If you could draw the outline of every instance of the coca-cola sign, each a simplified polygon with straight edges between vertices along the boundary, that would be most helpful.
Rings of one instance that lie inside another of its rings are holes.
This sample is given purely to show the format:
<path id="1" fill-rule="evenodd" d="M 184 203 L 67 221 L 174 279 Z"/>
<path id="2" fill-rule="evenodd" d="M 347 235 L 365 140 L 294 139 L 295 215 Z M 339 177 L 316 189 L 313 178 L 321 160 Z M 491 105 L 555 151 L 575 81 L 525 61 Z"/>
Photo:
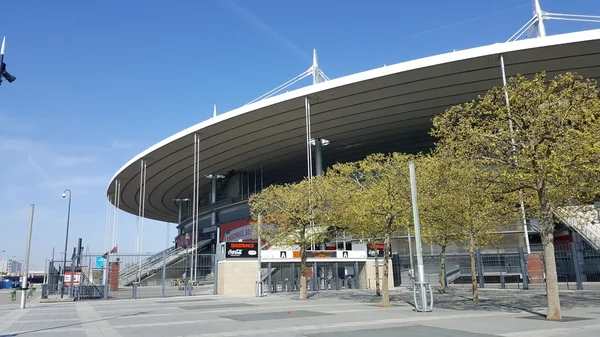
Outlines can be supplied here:
<path id="1" fill-rule="evenodd" d="M 226 258 L 257 258 L 257 254 L 258 246 L 256 242 L 226 242 Z"/>
<path id="2" fill-rule="evenodd" d="M 228 249 L 227 255 L 231 257 L 240 257 L 242 254 L 242 250 L 240 249 L 234 249 L 236 250 L 231 249 L 229 251 Z"/>

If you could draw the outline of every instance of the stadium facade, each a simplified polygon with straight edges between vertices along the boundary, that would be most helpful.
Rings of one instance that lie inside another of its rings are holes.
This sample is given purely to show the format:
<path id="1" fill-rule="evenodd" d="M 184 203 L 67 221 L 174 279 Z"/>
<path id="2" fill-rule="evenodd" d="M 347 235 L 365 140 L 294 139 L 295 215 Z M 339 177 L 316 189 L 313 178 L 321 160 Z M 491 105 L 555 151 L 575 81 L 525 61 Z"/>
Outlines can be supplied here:
<path id="1" fill-rule="evenodd" d="M 434 141 L 429 135 L 432 117 L 454 105 L 475 99 L 493 87 L 502 85 L 502 60 L 507 76 L 522 74 L 528 76 L 544 71 L 550 76 L 571 71 L 596 80 L 600 74 L 600 30 L 586 31 L 497 44 L 433 56 L 383 67 L 327 81 L 318 75 L 313 85 L 258 101 L 214 117 L 186 129 L 145 150 L 122 167 L 111 180 L 107 193 L 110 202 L 123 211 L 150 219 L 178 224 L 177 245 L 190 245 L 201 242 L 213 252 L 216 241 L 248 239 L 249 212 L 247 198 L 268 185 L 299 181 L 307 175 L 307 152 L 310 147 L 314 175 L 334 163 L 358 160 L 371 153 L 399 151 L 410 153 L 430 150 Z M 523 228 L 506 234 L 506 243 L 519 243 L 523 235 Z"/>

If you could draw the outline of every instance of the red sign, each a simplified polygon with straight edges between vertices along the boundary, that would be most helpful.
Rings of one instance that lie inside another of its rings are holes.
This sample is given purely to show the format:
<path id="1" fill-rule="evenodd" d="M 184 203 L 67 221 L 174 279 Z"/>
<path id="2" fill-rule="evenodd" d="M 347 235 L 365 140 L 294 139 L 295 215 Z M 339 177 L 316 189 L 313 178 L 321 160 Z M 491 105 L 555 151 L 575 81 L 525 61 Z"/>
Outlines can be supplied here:
<path id="1" fill-rule="evenodd" d="M 64 276 L 64 284 L 70 286 L 71 282 L 71 272 L 66 272 Z M 74 278 L 73 281 L 73 285 L 78 285 L 80 284 L 81 274 L 80 272 L 75 272 Z"/>
<path id="2" fill-rule="evenodd" d="M 256 241 L 253 235 L 253 231 L 254 225 L 252 225 L 252 219 L 245 219 L 226 223 L 220 224 L 220 242 L 238 242 L 241 240 L 242 242 L 247 241 Z"/>

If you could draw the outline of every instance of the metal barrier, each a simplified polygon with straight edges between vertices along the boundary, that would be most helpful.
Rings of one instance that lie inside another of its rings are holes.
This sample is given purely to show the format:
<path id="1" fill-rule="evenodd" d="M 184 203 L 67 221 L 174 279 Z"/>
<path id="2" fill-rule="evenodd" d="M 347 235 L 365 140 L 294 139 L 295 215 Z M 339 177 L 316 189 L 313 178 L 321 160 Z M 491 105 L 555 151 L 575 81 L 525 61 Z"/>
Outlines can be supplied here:
<path id="1" fill-rule="evenodd" d="M 413 293 L 415 308 L 416 312 L 431 312 L 433 309 L 433 294 L 432 289 L 430 283 L 420 282 L 414 282 Z M 429 296 L 429 301 L 427 300 Z"/>
<path id="2" fill-rule="evenodd" d="M 50 261 L 46 284 L 42 285 L 42 299 L 60 298 L 85 299 L 131 298 L 169 297 L 174 296 L 190 296 L 200 293 L 214 293 L 215 265 L 215 254 L 196 254 L 195 258 L 190 254 L 176 254 L 177 250 L 166 250 L 158 254 L 148 257 L 136 255 L 112 254 L 105 258 L 101 255 L 86 255 L 81 257 L 81 264 L 71 268 L 73 261 L 67 261 L 66 271 L 66 278 L 62 276 L 62 261 Z M 136 271 L 136 281 L 131 281 L 131 276 Z M 124 274 L 127 274 L 125 284 L 122 284 Z M 190 279 L 191 275 L 196 275 L 195 279 Z M 142 266 L 139 261 L 146 261 Z M 71 269 L 74 275 L 71 279 Z"/>
<path id="3" fill-rule="evenodd" d="M 323 263 L 315 262 L 307 263 L 307 291 L 331 291 L 347 289 L 360 289 L 360 283 L 359 277 L 362 264 L 349 262 L 337 263 L 339 262 L 327 262 Z M 263 263 L 261 268 L 262 282 L 267 285 L 263 287 L 263 291 L 268 293 L 285 292 L 296 292 L 300 290 L 300 264 L 292 262 L 272 262 L 270 263 Z"/>

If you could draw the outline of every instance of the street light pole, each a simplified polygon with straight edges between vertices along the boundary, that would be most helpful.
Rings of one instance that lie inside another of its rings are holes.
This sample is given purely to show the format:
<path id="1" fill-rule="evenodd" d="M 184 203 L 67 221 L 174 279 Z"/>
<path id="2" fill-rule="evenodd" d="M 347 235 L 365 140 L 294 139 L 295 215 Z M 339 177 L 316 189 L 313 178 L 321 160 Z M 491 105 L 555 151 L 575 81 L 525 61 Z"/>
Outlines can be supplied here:
<path id="1" fill-rule="evenodd" d="M 68 238 L 70 218 L 71 202 L 71 198 L 72 192 L 68 189 L 67 189 L 63 192 L 62 197 L 65 198 L 66 196 L 67 191 L 69 197 L 68 202 L 68 210 L 66 228 L 65 244 L 63 262 L 62 277 L 61 298 L 63 298 L 65 285 L 64 286 L 65 281 L 65 277 L 66 261 L 68 246 Z M 74 277 L 74 272 L 73 268 L 70 269 L 72 269 L 71 273 L 71 277 Z"/>
<path id="2" fill-rule="evenodd" d="M 30 204 L 30 218 L 29 225 L 28 238 L 26 248 L 26 255 L 24 263 L 24 268 L 21 287 L 22 287 L 20 308 L 25 310 L 28 288 L 28 283 L 29 265 L 31 245 L 32 234 L 34 213 L 34 204 Z"/>

